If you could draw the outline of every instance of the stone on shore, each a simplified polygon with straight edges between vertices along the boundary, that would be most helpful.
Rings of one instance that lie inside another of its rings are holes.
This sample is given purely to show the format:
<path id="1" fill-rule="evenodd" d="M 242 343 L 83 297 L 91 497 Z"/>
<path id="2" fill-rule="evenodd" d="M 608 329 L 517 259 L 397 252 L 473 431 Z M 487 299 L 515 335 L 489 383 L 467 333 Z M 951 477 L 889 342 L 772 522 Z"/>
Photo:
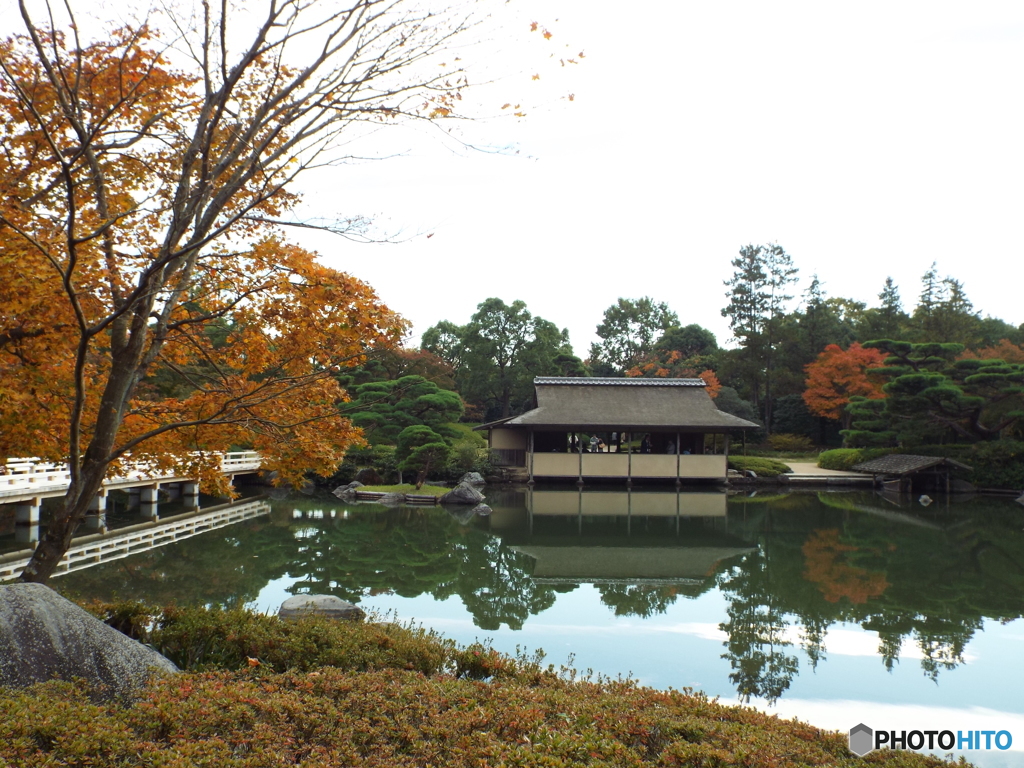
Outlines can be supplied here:
<path id="1" fill-rule="evenodd" d="M 357 481 L 353 481 L 346 485 L 340 486 L 332 491 L 333 495 L 340 499 L 349 500 L 355 497 L 356 489 L 363 486 L 363 483 Z"/>
<path id="2" fill-rule="evenodd" d="M 362 621 L 365 617 L 365 612 L 356 605 L 331 595 L 311 594 L 294 595 L 283 602 L 279 611 L 279 617 L 283 619 L 298 618 L 306 616 L 322 616 L 333 619 L 342 619 L 354 621 Z"/>
<path id="3" fill-rule="evenodd" d="M 485 497 L 481 492 L 468 483 L 463 482 L 450 491 L 441 496 L 438 501 L 441 505 L 450 504 L 457 504 L 476 505 L 484 501 Z"/>
<path id="4" fill-rule="evenodd" d="M 53 679 L 69 681 L 82 679 L 97 699 L 128 699 L 154 675 L 179 672 L 178 668 L 164 656 L 107 625 L 67 599 L 42 584 L 12 584 L 0 586 L 0 687 L 20 688 Z"/>
<path id="5" fill-rule="evenodd" d="M 459 483 L 468 483 L 472 485 L 485 485 L 485 479 L 480 473 L 474 472 L 467 472 L 460 478 Z"/>

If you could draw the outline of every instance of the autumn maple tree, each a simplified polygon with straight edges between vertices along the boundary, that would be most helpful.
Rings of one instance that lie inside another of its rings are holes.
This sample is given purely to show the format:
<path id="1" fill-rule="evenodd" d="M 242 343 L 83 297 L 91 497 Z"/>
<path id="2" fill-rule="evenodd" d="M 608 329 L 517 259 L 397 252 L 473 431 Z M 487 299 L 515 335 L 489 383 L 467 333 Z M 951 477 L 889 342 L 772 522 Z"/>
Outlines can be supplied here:
<path id="1" fill-rule="evenodd" d="M 849 416 L 844 409 L 852 397 L 861 397 L 871 399 L 880 399 L 884 397 L 880 381 L 869 378 L 867 371 L 883 366 L 884 355 L 875 349 L 865 349 L 855 342 L 846 351 L 834 344 L 827 346 L 818 356 L 816 360 L 805 367 L 807 375 L 803 398 L 809 410 L 816 415 L 835 420 L 844 420 L 844 425 L 848 427 Z"/>
<path id="2" fill-rule="evenodd" d="M 366 349 L 397 343 L 406 327 L 364 283 L 318 263 L 314 255 L 288 242 L 283 233 L 298 199 L 290 188 L 299 173 L 343 158 L 343 146 L 367 126 L 452 117 L 467 80 L 442 51 L 467 25 L 457 12 L 402 0 L 349 0 L 341 3 L 289 0 L 246 4 L 244 15 L 227 4 L 201 5 L 196 28 L 166 7 L 159 28 L 143 25 L 105 31 L 99 40 L 84 40 L 72 15 L 62 29 L 53 21 L 71 5 L 54 6 L 39 21 L 24 0 L 18 4 L 26 32 L 0 42 L 0 430 L 0 453 L 68 463 L 72 483 L 22 577 L 28 581 L 47 581 L 106 475 L 128 461 L 173 467 L 223 489 L 216 452 L 251 445 L 286 480 L 296 481 L 306 471 L 330 472 L 359 434 L 337 408 L 344 395 L 336 379 L 339 368 L 361 362 Z"/>

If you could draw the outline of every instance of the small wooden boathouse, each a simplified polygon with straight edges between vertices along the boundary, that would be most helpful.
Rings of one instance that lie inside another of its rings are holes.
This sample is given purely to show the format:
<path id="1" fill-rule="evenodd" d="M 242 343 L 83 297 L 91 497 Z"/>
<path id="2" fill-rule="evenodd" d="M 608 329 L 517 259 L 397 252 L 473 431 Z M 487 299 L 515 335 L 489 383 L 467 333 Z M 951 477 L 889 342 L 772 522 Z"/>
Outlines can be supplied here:
<path id="1" fill-rule="evenodd" d="M 956 469 L 970 471 L 972 467 L 948 458 L 901 454 L 892 454 L 880 458 L 858 464 L 850 468 L 854 471 L 871 474 L 876 484 L 880 485 L 887 490 L 905 493 L 917 493 L 927 491 L 949 492 L 956 491 L 958 482 L 951 476 Z"/>

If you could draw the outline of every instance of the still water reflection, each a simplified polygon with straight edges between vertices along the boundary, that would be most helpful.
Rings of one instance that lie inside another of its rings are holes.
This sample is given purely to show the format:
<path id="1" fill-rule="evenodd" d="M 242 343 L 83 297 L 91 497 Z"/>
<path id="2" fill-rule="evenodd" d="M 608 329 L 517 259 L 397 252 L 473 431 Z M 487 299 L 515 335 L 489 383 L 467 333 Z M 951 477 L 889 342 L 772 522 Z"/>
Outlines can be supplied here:
<path id="1" fill-rule="evenodd" d="M 422 620 L 463 642 L 489 635 L 505 651 L 520 642 L 555 653 L 568 648 L 582 664 L 610 674 L 632 670 L 646 683 L 679 687 L 695 684 L 712 694 L 770 703 L 789 697 L 995 708 L 1019 718 L 1024 709 L 1016 695 L 1024 681 L 1015 659 L 1022 634 L 1018 620 L 1024 611 L 1024 508 L 1000 499 L 941 500 L 930 507 L 864 492 L 739 496 L 704 493 L 539 490 L 489 493 L 490 517 L 455 515 L 438 508 L 388 507 L 309 499 L 274 501 L 265 517 L 63 577 L 57 587 L 84 595 L 227 605 L 248 603 L 271 611 L 288 593 L 321 592 Z"/>

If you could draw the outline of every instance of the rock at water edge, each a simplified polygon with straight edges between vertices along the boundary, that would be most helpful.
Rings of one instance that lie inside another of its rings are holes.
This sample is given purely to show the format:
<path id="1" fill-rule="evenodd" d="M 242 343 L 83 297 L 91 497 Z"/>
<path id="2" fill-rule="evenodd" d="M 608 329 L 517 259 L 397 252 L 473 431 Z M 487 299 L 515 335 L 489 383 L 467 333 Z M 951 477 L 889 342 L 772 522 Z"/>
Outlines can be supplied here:
<path id="1" fill-rule="evenodd" d="M 485 500 L 484 495 L 478 490 L 468 483 L 461 483 L 455 488 L 439 498 L 439 504 L 463 504 L 476 505 Z"/>
<path id="2" fill-rule="evenodd" d="M 97 698 L 108 699 L 115 698 L 128 699 L 154 675 L 179 672 L 178 668 L 167 658 L 107 625 L 78 606 L 41 584 L 13 584 L 0 587 L 0 687 L 20 688 L 52 679 L 66 680 L 83 679 Z"/>
<path id="3" fill-rule="evenodd" d="M 342 619 L 356 621 L 362 621 L 365 617 L 365 612 L 357 606 L 332 595 L 306 594 L 290 597 L 284 602 L 279 610 L 279 617 L 283 619 L 296 618 L 313 615 L 322 616 L 333 619 Z"/>
<path id="4" fill-rule="evenodd" d="M 472 485 L 485 485 L 485 479 L 480 473 L 474 472 L 468 472 L 460 478 L 459 483 L 468 483 Z"/>

